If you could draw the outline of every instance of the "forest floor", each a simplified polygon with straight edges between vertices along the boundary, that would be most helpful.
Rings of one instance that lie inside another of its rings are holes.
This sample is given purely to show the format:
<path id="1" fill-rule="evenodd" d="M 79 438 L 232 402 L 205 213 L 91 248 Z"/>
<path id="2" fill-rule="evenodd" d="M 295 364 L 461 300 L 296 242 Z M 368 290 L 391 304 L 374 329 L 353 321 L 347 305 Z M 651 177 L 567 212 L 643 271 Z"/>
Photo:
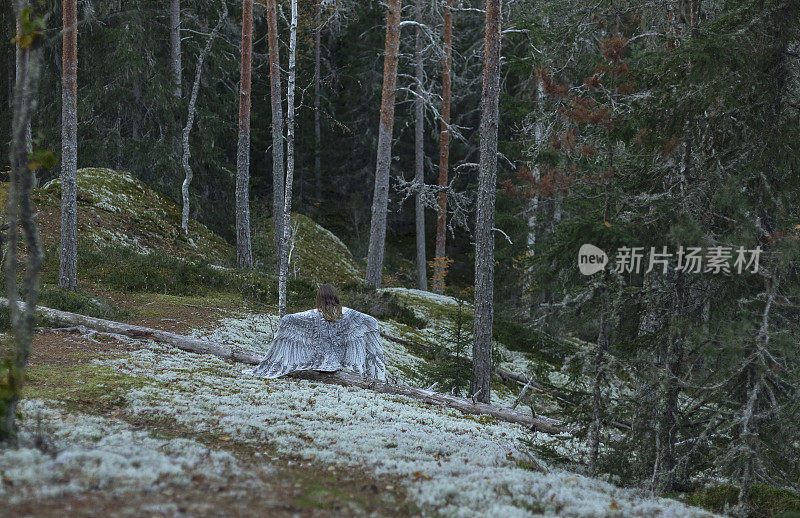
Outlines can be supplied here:
<path id="1" fill-rule="evenodd" d="M 241 375 L 244 365 L 230 364 L 214 356 L 193 354 L 147 340 L 54 330 L 59 324 L 40 320 L 23 395 L 20 449 L 0 451 L 0 504 L 12 516 L 283 516 L 535 516 L 712 516 L 707 511 L 580 474 L 585 456 L 584 441 L 568 434 L 547 435 L 485 416 L 473 416 L 404 397 L 295 379 L 264 380 Z M 80 293 L 56 289 L 59 183 L 55 181 L 34 192 L 45 251 L 41 305 L 203 338 L 260 352 L 267 350 L 277 325 L 275 279 L 264 265 L 271 264 L 271 228 L 259 228 L 252 241 L 260 268 L 244 272 L 231 269 L 232 247 L 199 223 L 192 222 L 192 239 L 185 238 L 178 228 L 180 208 L 129 175 L 104 169 L 79 170 Z M 295 216 L 297 236 L 289 289 L 290 311 L 310 308 L 318 282 L 335 282 L 348 305 L 378 317 L 382 333 L 405 341 L 382 339 L 388 371 L 403 384 L 430 386 L 423 368 L 432 358 L 412 343 L 452 347 L 453 322 L 472 323 L 472 308 L 448 297 L 397 287 L 375 292 L 354 287 L 362 275 L 344 242 L 305 216 Z M 512 321 L 495 325 L 498 364 L 507 370 L 530 375 L 540 384 L 561 389 L 566 382 L 560 362 L 585 343 L 542 337 Z M 562 410 L 556 392 L 536 392 L 532 406 L 538 414 L 550 415 Z M 492 404 L 510 406 L 521 387 L 492 380 Z M 0 334 L 0 349 L 9 347 L 9 335 Z M 459 352 L 469 360 L 471 346 Z M 9 327 L 7 310 L 0 323 Z M 471 341 L 468 328 L 460 340 Z"/>
<path id="2" fill-rule="evenodd" d="M 658 498 L 532 461 L 519 439 L 569 443 L 569 437 L 553 438 L 489 418 L 470 416 L 399 397 L 293 379 L 263 380 L 240 376 L 241 367 L 210 356 L 187 353 L 154 342 L 43 329 L 36 334 L 23 407 L 22 449 L 0 454 L 0 499 L 15 516 L 56 516 L 67 510 L 73 515 L 96 516 L 116 515 L 197 516 L 222 514 L 316 516 L 339 515 L 442 516 L 506 515 L 619 516 L 711 516 L 706 512 L 670 499 Z M 212 337 L 246 347 L 259 347 L 272 330 L 269 324 L 274 317 L 226 296 L 189 297 L 125 293 L 99 288 L 95 293 L 125 311 L 128 322 L 181 333 Z M 394 362 L 405 362 L 414 354 L 386 341 L 389 369 L 399 372 Z M 384 321 L 397 334 L 405 327 Z"/>
<path id="3" fill-rule="evenodd" d="M 0 455 L 0 501 L 6 500 L 9 516 L 63 516 L 64 512 L 84 516 L 191 515 L 218 515 L 331 516 L 373 514 L 407 516 L 419 514 L 419 509 L 410 502 L 396 476 L 386 474 L 379 476 L 354 466 L 332 466 L 275 447 L 268 441 L 239 441 L 218 431 L 188 426 L 166 413 L 140 414 L 129 411 L 126 391 L 146 386 L 148 381 L 123 374 L 105 366 L 105 362 L 124 361 L 137 350 L 139 342 L 42 329 L 36 334 L 23 411 L 27 417 L 22 439 L 38 447 L 38 454 L 29 450 L 26 465 L 14 466 L 12 461 L 20 459 L 13 454 Z M 144 325 L 180 332 L 191 326 L 215 320 L 214 312 L 169 300 L 141 305 L 142 317 L 135 320 Z M 172 440 L 192 442 L 189 460 L 180 446 L 160 459 L 151 459 L 148 450 L 169 451 Z M 214 453 L 229 454 L 228 464 L 193 460 Z M 137 305 L 136 297 L 124 301 L 129 308 Z M 156 438 L 156 443 L 148 444 L 142 438 Z M 160 318 L 162 314 L 175 315 L 175 319 Z M 168 469 L 176 464 L 180 472 Z"/>

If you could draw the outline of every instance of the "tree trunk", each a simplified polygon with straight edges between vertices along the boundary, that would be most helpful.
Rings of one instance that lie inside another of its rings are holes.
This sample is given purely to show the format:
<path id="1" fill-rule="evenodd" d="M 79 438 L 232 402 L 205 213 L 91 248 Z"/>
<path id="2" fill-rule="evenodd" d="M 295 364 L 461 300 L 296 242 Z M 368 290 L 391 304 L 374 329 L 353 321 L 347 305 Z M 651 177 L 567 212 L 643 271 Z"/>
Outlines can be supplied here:
<path id="1" fill-rule="evenodd" d="M 208 39 L 204 48 L 198 57 L 193 85 L 188 108 L 187 121 L 183 130 L 182 141 L 183 152 L 182 155 L 182 165 L 185 174 L 185 178 L 182 184 L 182 228 L 188 236 L 188 227 L 190 203 L 189 198 L 189 186 L 193 178 L 193 172 L 190 165 L 190 151 L 189 138 L 195 116 L 196 108 L 196 104 L 204 61 L 210 51 L 213 42 L 220 30 L 227 16 L 227 3 L 223 1 L 219 20 Z"/>
<path id="2" fill-rule="evenodd" d="M 180 0 L 170 0 L 169 22 L 170 26 L 169 40 L 170 44 L 170 67 L 173 77 L 174 88 L 173 93 L 174 97 L 178 99 L 182 98 L 181 59 L 181 51 L 180 28 L 181 24 L 180 13 Z"/>
<path id="3" fill-rule="evenodd" d="M 284 183 L 284 149 L 282 100 L 276 11 L 275 0 L 267 0 L 267 7 L 266 11 L 268 35 L 270 88 L 271 96 L 272 125 L 273 185 L 273 214 L 275 265 L 276 273 L 280 272 L 280 256 L 282 247 L 283 229 Z"/>
<path id="4" fill-rule="evenodd" d="M 7 47 L 7 78 L 8 82 L 7 95 L 8 108 L 13 111 L 13 94 L 15 79 L 17 74 L 16 71 L 15 57 L 16 53 L 16 48 Z M 17 23 L 13 17 L 9 17 L 10 23 L 8 29 L 10 32 L 17 33 Z"/>
<path id="5" fill-rule="evenodd" d="M 322 196 L 321 150 L 320 105 L 321 55 L 321 16 L 322 6 L 320 0 L 318 0 L 316 6 L 315 21 L 314 61 L 314 132 L 315 136 L 314 159 L 315 191 L 315 198 L 318 202 Z"/>
<path id="6" fill-rule="evenodd" d="M 425 219 L 424 204 L 421 189 L 425 183 L 424 170 L 424 108 L 423 91 L 424 71 L 422 51 L 424 47 L 422 35 L 422 0 L 417 0 L 416 7 L 416 19 L 417 25 L 416 32 L 415 63 L 417 95 L 414 102 L 415 110 L 415 182 L 420 190 L 415 195 L 416 252 L 417 289 L 427 291 L 426 258 L 425 227 Z"/>
<path id="7" fill-rule="evenodd" d="M 62 183 L 61 204 L 61 223 L 58 286 L 72 290 L 77 289 L 77 130 L 77 19 L 76 0 L 63 0 L 63 30 L 62 77 L 62 153 L 61 176 Z"/>
<path id="8" fill-rule="evenodd" d="M 684 322 L 670 322 L 669 337 L 665 360 L 666 372 L 662 375 L 661 400 L 662 405 L 657 426 L 656 453 L 655 467 L 651 484 L 654 493 L 663 493 L 672 490 L 675 484 L 675 445 L 679 413 L 679 400 L 681 392 L 680 380 L 684 358 L 683 339 L 682 333 L 678 331 Z M 683 153 L 680 163 L 680 188 L 684 204 L 691 170 L 692 150 L 691 117 L 684 122 Z M 682 310 L 687 304 L 687 293 L 686 280 L 683 272 L 678 272 L 675 278 L 674 285 L 673 315 L 682 316 Z M 695 13 L 695 0 L 690 7 L 690 25 L 696 24 Z M 679 33 L 678 29 L 674 29 L 674 36 Z M 690 38 L 694 30 L 690 26 Z M 678 27 L 675 20 L 673 26 Z"/>
<path id="9" fill-rule="evenodd" d="M 389 176 L 391 161 L 391 152 L 396 90 L 401 12 L 401 0 L 388 0 L 388 6 L 382 98 L 378 139 L 375 183 L 372 208 L 370 236 L 366 276 L 367 283 L 375 288 L 380 288 L 385 249 L 386 224 L 388 205 Z"/>
<path id="10" fill-rule="evenodd" d="M 289 234 L 291 226 L 290 218 L 291 214 L 292 189 L 294 172 L 295 132 L 295 105 L 296 58 L 297 20 L 297 0 L 292 0 L 291 5 L 290 45 L 289 54 L 289 72 L 287 92 L 287 167 L 283 213 L 283 230 L 282 245 L 280 251 L 279 294 L 279 316 L 283 317 L 286 313 L 287 301 L 287 282 L 289 259 L 290 238 Z"/>
<path id="11" fill-rule="evenodd" d="M 745 392 L 737 446 L 740 452 L 742 468 L 737 505 L 732 515 L 744 517 L 749 516 L 749 498 L 755 475 L 755 466 L 759 456 L 759 420 L 760 400 L 764 397 L 759 394 L 765 383 L 765 373 L 769 367 L 765 365 L 768 361 L 764 355 L 769 354 L 770 338 L 770 314 L 776 295 L 778 279 L 773 269 L 772 277 L 766 280 L 766 290 L 767 298 L 762 315 L 762 321 L 756 336 L 745 349 L 745 359 L 747 363 L 742 376 L 745 380 Z"/>
<path id="12" fill-rule="evenodd" d="M 173 85 L 173 94 L 176 116 L 174 126 L 174 155 L 180 157 L 186 149 L 182 144 L 181 104 L 182 96 L 182 81 L 181 48 L 180 29 L 181 25 L 180 10 L 180 0 L 170 0 L 169 5 L 169 35 L 170 69 L 172 75 Z M 184 194 L 184 211 L 188 207 L 187 198 Z M 187 229 L 184 224 L 183 228 L 186 233 Z"/>
<path id="13" fill-rule="evenodd" d="M 253 0 L 243 0 L 241 55 L 241 69 L 239 95 L 239 122 L 237 156 L 236 195 L 236 203 L 237 263 L 240 268 L 247 268 L 252 266 L 252 256 L 250 234 L 249 188 L 249 159 L 250 137 L 252 35 Z"/>
<path id="14" fill-rule="evenodd" d="M 29 154 L 32 150 L 32 140 L 31 125 L 32 113 L 31 113 L 26 123 L 25 134 L 25 148 Z M 16 72 L 14 78 L 18 72 L 21 69 L 22 63 L 21 64 L 23 51 L 19 47 L 15 47 L 15 68 Z M 9 96 L 9 106 L 13 108 L 13 94 Z M 19 21 L 17 20 L 15 24 L 16 26 L 16 33 L 19 34 L 20 30 Z M 13 89 L 13 85 L 9 84 L 9 90 Z"/>
<path id="15" fill-rule="evenodd" d="M 500 32 L 501 0 L 486 0 L 486 22 L 484 68 L 480 130 L 480 157 L 476 223 L 475 290 L 474 313 L 475 317 L 473 353 L 473 390 L 483 402 L 490 402 L 490 382 L 492 363 L 494 240 L 493 232 L 495 208 L 500 76 Z"/>
<path id="16" fill-rule="evenodd" d="M 35 108 L 35 98 L 39 80 L 41 47 L 37 45 L 21 48 L 17 44 L 19 63 L 16 71 L 11 132 L 10 160 L 12 167 L 6 208 L 9 226 L 6 260 L 6 290 L 12 303 L 9 308 L 15 347 L 13 358 L 9 358 L 8 371 L 1 383 L 3 389 L 0 393 L 0 444 L 7 443 L 15 444 L 17 435 L 16 420 L 18 404 L 25 378 L 25 371 L 30 353 L 33 335 L 34 315 L 39 293 L 39 278 L 43 257 L 30 196 L 33 176 L 28 169 L 26 134 L 32 112 Z M 24 277 L 24 304 L 20 303 L 17 282 L 18 227 L 21 226 L 27 250 Z M 22 10 L 28 8 L 28 1 L 16 0 L 14 16 L 18 20 Z"/>
<path id="17" fill-rule="evenodd" d="M 589 428 L 588 438 L 589 448 L 589 473 L 593 476 L 597 476 L 597 464 L 599 453 L 600 434 L 602 429 L 603 406 L 602 393 L 602 388 L 605 378 L 605 370 L 604 363 L 605 355 L 608 351 L 609 331 L 608 321 L 609 317 L 607 280 L 605 277 L 601 289 L 602 304 L 601 313 L 600 331 L 594 353 L 592 365 L 593 369 L 592 390 L 592 418 Z"/>
<path id="18" fill-rule="evenodd" d="M 442 90 L 442 97 L 439 174 L 438 183 L 440 190 L 438 196 L 437 227 L 435 257 L 440 258 L 436 263 L 434 277 L 435 281 L 433 291 L 440 294 L 444 292 L 445 279 L 447 264 L 442 260 L 446 255 L 446 247 L 447 191 L 449 162 L 450 140 L 450 115 L 452 72 L 452 16 L 453 0 L 447 0 L 447 4 L 444 9 L 444 50 Z"/>

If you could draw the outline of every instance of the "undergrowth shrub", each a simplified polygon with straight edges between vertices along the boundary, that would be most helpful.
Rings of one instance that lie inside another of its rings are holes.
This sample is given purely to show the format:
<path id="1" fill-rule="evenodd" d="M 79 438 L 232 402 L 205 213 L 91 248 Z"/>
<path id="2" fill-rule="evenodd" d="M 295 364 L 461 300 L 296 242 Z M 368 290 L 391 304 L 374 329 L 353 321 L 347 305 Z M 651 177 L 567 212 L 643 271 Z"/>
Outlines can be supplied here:
<path id="1" fill-rule="evenodd" d="M 423 318 L 418 317 L 397 295 L 387 292 L 380 292 L 370 287 L 363 285 L 350 285 L 340 288 L 340 300 L 343 305 L 372 316 L 381 320 L 390 319 L 403 324 L 418 328 L 424 328 L 428 322 Z"/>

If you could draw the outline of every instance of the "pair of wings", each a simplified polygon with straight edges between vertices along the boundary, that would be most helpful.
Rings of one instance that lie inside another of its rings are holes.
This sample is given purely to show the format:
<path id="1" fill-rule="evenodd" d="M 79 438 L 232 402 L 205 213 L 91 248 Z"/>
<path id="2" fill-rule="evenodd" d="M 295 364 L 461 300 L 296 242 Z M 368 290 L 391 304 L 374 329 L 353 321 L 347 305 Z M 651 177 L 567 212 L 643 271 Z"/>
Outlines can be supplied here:
<path id="1" fill-rule="evenodd" d="M 259 377 L 276 378 L 293 371 L 304 370 L 319 370 L 326 371 L 349 370 L 370 378 L 385 380 L 385 360 L 380 341 L 380 334 L 377 320 L 370 316 L 348 308 L 343 308 L 343 316 L 338 322 L 327 322 L 316 309 L 294 314 L 286 315 L 280 320 L 277 332 L 265 357 L 251 374 Z"/>

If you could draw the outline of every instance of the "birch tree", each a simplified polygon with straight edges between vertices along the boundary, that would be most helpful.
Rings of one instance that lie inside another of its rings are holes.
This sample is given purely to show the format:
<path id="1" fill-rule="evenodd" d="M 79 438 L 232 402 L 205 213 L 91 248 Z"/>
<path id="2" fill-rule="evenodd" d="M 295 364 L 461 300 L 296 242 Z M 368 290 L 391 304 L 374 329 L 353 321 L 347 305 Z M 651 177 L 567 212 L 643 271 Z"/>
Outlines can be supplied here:
<path id="1" fill-rule="evenodd" d="M 292 188 L 294 171 L 295 131 L 295 106 L 296 56 L 297 24 L 297 0 L 291 0 L 291 14 L 288 81 L 287 92 L 287 163 L 284 204 L 282 218 L 283 235 L 281 240 L 280 257 L 281 262 L 279 276 L 279 316 L 283 317 L 286 313 L 287 299 L 287 283 L 290 241 L 290 224 Z"/>
<path id="2" fill-rule="evenodd" d="M 475 266 L 475 295 L 474 305 L 475 319 L 473 351 L 473 383 L 472 390 L 478 400 L 490 403 L 490 382 L 492 362 L 493 289 L 494 285 L 494 238 L 493 233 L 495 210 L 500 77 L 501 0 L 486 0 L 486 26 L 484 50 L 484 70 L 481 100 L 479 176 L 475 238 L 476 245 Z"/>
<path id="3" fill-rule="evenodd" d="M 415 116 L 415 185 L 420 186 L 425 185 L 424 170 L 424 89 L 423 85 L 424 77 L 423 51 L 424 47 L 422 23 L 422 0 L 417 0 L 415 15 L 416 26 L 415 45 L 415 63 L 416 95 L 414 100 Z M 426 257 L 425 230 L 425 216 L 423 195 L 420 188 L 415 195 L 416 258 L 417 288 L 421 290 L 427 291 Z"/>
<path id="4" fill-rule="evenodd" d="M 14 77 L 19 75 L 22 65 L 23 52 L 17 45 L 14 52 L 15 56 L 14 65 L 15 73 Z M 25 143 L 26 149 L 29 154 L 32 150 L 31 118 L 29 117 L 26 124 Z M 17 37 L 21 32 L 19 20 L 16 20 L 15 24 Z M 13 110 L 13 95 L 9 95 L 9 105 Z M 9 81 L 10 88 L 13 88 L 13 84 Z"/>
<path id="5" fill-rule="evenodd" d="M 173 94 L 176 99 L 180 99 L 182 95 L 181 62 L 181 49 L 180 30 L 181 26 L 180 9 L 180 0 L 170 0 L 169 19 L 170 64 L 170 68 L 173 78 L 174 89 Z"/>
<path id="6" fill-rule="evenodd" d="M 240 268 L 252 267 L 252 255 L 250 233 L 249 193 L 249 164 L 250 130 L 251 86 L 253 0 L 243 0 L 241 55 L 241 70 L 239 90 L 239 123 L 237 153 L 236 196 L 236 233 L 237 263 Z"/>
<path id="7" fill-rule="evenodd" d="M 72 290 L 77 289 L 77 122 L 77 15 L 76 0 L 64 0 L 62 4 L 63 28 L 62 71 L 62 149 L 61 172 L 62 187 L 61 198 L 61 223 L 59 261 L 59 286 Z"/>
<path id="8" fill-rule="evenodd" d="M 33 176 L 28 166 L 27 128 L 36 103 L 35 99 L 39 79 L 42 30 L 44 25 L 39 18 L 32 19 L 28 1 L 16 0 L 14 6 L 14 14 L 19 23 L 14 43 L 19 55 L 14 87 L 10 160 L 12 167 L 6 208 L 9 226 L 6 260 L 6 285 L 14 344 L 13 352 L 0 366 L 0 371 L 8 369 L 0 379 L 0 443 L 15 443 L 17 434 L 16 423 L 19 399 L 23 385 L 33 337 L 34 315 L 39 293 L 39 279 L 43 257 L 30 196 Z M 17 283 L 18 230 L 21 226 L 26 248 L 22 303 Z"/>
<path id="9" fill-rule="evenodd" d="M 268 37 L 270 92 L 272 118 L 271 123 L 272 132 L 273 200 L 274 249 L 276 253 L 275 261 L 276 273 L 280 271 L 283 230 L 284 182 L 284 147 L 282 101 L 276 10 L 275 0 L 267 0 L 266 10 Z"/>
<path id="10" fill-rule="evenodd" d="M 442 98 L 441 121 L 439 174 L 438 183 L 440 190 L 438 197 L 437 227 L 435 255 L 437 259 L 435 268 L 438 270 L 434 275 L 435 282 L 434 291 L 440 294 L 444 292 L 444 283 L 447 265 L 444 260 L 446 256 L 447 204 L 447 194 L 450 141 L 450 117 L 452 70 L 452 18 L 453 0 L 448 0 L 444 10 L 443 53 Z"/>
<path id="11" fill-rule="evenodd" d="M 367 283 L 375 288 L 380 288 L 385 249 L 386 225 L 388 206 L 389 174 L 391 162 L 391 154 L 395 104 L 401 12 L 401 0 L 389 0 L 388 5 L 382 97 L 378 139 L 375 181 L 371 217 L 371 224 L 366 276 Z"/>
<path id="12" fill-rule="evenodd" d="M 182 57 L 180 33 L 181 25 L 180 8 L 180 0 L 170 0 L 169 5 L 169 36 L 170 68 L 173 84 L 173 96 L 175 101 L 176 111 L 179 114 L 181 109 L 182 89 Z M 176 129 L 175 142 L 175 153 L 182 155 L 182 147 L 180 115 L 175 124 Z M 188 205 L 184 196 L 184 208 Z M 187 228 L 184 224 L 183 229 L 187 232 Z"/>
<path id="13" fill-rule="evenodd" d="M 190 165 L 191 152 L 189 142 L 190 133 L 193 126 L 196 110 L 196 104 L 204 61 L 211 49 L 214 40 L 220 31 L 223 24 L 227 16 L 227 2 L 222 0 L 222 10 L 217 24 L 212 31 L 203 49 L 198 57 L 193 85 L 188 106 L 187 121 L 184 127 L 182 137 L 182 166 L 184 170 L 185 176 L 182 186 L 182 228 L 185 234 L 188 235 L 188 225 L 190 208 L 189 191 L 190 184 L 193 179 L 193 172 Z"/>

